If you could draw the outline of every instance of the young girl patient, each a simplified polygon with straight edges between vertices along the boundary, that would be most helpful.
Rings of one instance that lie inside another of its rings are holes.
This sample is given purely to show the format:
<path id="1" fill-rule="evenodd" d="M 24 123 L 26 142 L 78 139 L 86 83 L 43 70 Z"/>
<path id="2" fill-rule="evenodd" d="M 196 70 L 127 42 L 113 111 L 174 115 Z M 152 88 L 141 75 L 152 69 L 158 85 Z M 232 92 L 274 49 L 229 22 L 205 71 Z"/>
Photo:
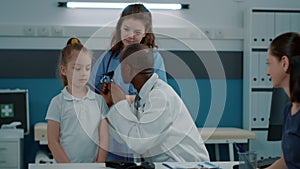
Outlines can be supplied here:
<path id="1" fill-rule="evenodd" d="M 50 150 L 56 162 L 61 163 L 68 163 L 70 162 L 77 163 L 105 162 L 107 155 L 107 151 L 109 144 L 108 122 L 102 117 L 102 113 L 106 112 L 108 108 L 105 101 L 101 95 L 96 94 L 86 86 L 90 75 L 92 60 L 92 55 L 90 51 L 82 45 L 78 38 L 71 38 L 68 41 L 66 46 L 62 49 L 59 67 L 60 75 L 63 81 L 64 87 L 62 91 L 51 100 L 46 117 L 48 124 L 47 128 L 48 144 Z"/>

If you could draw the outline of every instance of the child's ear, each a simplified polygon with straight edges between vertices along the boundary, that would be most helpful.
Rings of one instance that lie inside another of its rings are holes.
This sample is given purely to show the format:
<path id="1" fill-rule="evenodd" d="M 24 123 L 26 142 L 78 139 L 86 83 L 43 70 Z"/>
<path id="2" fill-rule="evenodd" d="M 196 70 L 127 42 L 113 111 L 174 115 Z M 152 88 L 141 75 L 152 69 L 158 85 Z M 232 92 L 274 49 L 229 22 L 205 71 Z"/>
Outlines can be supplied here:
<path id="1" fill-rule="evenodd" d="M 66 76 L 66 67 L 62 65 L 60 65 L 60 70 L 61 74 Z"/>

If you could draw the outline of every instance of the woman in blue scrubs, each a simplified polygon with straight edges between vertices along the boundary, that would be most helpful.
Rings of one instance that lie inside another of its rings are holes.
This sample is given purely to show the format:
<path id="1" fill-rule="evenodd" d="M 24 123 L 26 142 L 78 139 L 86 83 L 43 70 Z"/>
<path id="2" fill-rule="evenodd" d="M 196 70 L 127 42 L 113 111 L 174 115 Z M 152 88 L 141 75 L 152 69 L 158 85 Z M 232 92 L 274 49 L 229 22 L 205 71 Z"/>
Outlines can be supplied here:
<path id="1" fill-rule="evenodd" d="M 144 44 L 151 48 L 157 48 L 155 40 L 155 36 L 153 32 L 152 25 L 152 17 L 150 11 L 142 4 L 132 4 L 124 8 L 118 21 L 116 27 L 111 43 L 111 48 L 100 57 L 93 66 L 89 82 L 89 86 L 94 89 L 96 93 L 100 93 L 100 89 L 103 82 L 105 82 L 104 78 L 106 74 L 113 72 L 113 81 L 121 87 L 125 93 L 127 98 L 129 102 L 133 102 L 135 95 L 137 92 L 133 85 L 124 83 L 121 74 L 120 62 L 121 52 L 125 47 L 131 44 L 138 43 Z M 110 145 L 110 152 L 108 156 L 108 160 L 131 160 L 133 152 L 125 145 L 121 144 L 117 142 L 111 138 Z M 154 72 L 158 74 L 159 78 L 166 82 L 167 80 L 163 58 L 158 51 L 154 51 Z"/>

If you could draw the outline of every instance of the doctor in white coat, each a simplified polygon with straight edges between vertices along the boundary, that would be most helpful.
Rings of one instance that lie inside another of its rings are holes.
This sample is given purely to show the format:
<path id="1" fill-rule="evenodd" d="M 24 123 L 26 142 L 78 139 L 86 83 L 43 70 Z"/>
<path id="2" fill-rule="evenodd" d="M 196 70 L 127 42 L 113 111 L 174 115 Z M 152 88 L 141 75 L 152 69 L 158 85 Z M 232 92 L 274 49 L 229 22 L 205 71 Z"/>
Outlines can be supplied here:
<path id="1" fill-rule="evenodd" d="M 121 57 L 121 66 L 120 68 L 124 82 L 129 83 L 131 82 L 138 91 L 135 101 L 131 104 L 127 101 L 124 93 L 118 85 L 112 82 L 104 84 L 101 89 L 101 93 L 111 108 L 106 115 L 109 121 L 111 134 L 119 141 L 126 144 L 140 157 L 146 161 L 157 162 L 196 162 L 209 161 L 209 155 L 202 139 L 188 110 L 183 102 L 171 86 L 159 79 L 157 74 L 153 73 L 153 55 L 152 50 L 145 45 L 141 44 L 132 44 L 125 48 Z"/>

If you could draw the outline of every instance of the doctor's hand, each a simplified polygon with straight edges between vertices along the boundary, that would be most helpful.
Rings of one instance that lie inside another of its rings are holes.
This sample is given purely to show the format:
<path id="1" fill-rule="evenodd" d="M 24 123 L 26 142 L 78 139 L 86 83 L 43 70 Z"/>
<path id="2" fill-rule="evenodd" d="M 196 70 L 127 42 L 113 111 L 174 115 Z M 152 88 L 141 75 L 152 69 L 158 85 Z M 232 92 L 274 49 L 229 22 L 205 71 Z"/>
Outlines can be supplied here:
<path id="1" fill-rule="evenodd" d="M 119 101 L 126 100 L 126 97 L 123 91 L 120 86 L 115 83 L 112 82 L 110 88 L 111 93 L 112 101 L 114 104 L 118 103 Z"/>
<path id="2" fill-rule="evenodd" d="M 107 104 L 109 107 L 118 102 L 126 99 L 125 95 L 123 91 L 118 85 L 113 82 L 109 82 L 111 83 L 105 83 L 101 86 L 100 93 L 104 98 L 105 99 Z"/>
<path id="3" fill-rule="evenodd" d="M 100 94 L 102 95 L 108 106 L 109 107 L 113 105 L 113 102 L 112 101 L 110 88 L 111 84 L 109 83 L 103 83 L 100 88 Z"/>

